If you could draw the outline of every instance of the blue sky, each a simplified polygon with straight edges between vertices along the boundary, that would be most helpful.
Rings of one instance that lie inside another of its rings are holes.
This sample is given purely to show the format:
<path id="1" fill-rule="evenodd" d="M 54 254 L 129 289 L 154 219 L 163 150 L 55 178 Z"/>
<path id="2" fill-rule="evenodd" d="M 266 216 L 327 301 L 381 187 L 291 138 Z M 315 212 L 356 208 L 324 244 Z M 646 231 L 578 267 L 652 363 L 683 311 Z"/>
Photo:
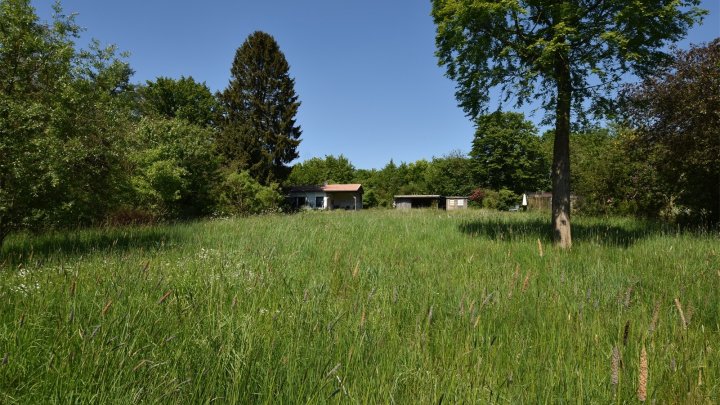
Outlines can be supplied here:
<path id="1" fill-rule="evenodd" d="M 331 0 L 212 0 L 204 1 L 166 0 L 122 1 L 66 0 L 62 2 L 65 13 L 78 13 L 77 22 L 86 29 L 83 39 L 95 38 L 106 44 L 115 43 L 120 50 L 131 52 L 129 62 L 135 71 L 134 82 L 144 82 L 160 76 L 174 77 L 189 76 L 204 82 L 214 91 L 223 89 L 228 84 L 230 67 L 235 51 L 250 33 L 260 29 L 273 35 L 288 59 L 302 105 L 297 118 L 303 130 L 302 142 L 299 149 L 301 161 L 313 157 L 344 154 L 359 168 L 381 168 L 391 159 L 408 162 L 443 155 L 453 150 L 469 151 L 473 133 L 473 126 L 456 104 L 453 82 L 446 78 L 434 55 L 434 25 L 430 16 L 430 0 L 373 0 L 353 1 Z M 703 7 L 711 11 L 703 25 L 693 29 L 680 46 L 709 40 L 720 36 L 720 0 L 703 0 Z M 42 19 L 50 18 L 52 1 L 32 1 Z M 541 113 L 528 117 L 538 123 Z"/>

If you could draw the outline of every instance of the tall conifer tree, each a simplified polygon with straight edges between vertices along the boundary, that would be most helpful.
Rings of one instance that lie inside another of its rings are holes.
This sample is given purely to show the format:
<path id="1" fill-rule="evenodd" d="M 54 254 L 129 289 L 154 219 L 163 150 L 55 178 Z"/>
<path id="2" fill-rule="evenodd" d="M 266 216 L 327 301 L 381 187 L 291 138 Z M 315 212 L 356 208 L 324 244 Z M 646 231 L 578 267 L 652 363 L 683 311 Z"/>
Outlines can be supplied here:
<path id="1" fill-rule="evenodd" d="M 248 37 L 236 53 L 231 70 L 231 79 L 228 86 L 220 96 L 224 109 L 224 124 L 219 145 L 230 167 L 237 170 L 246 170 L 262 184 L 281 182 L 288 176 L 290 169 L 287 164 L 298 157 L 297 148 L 300 142 L 301 130 L 295 119 L 300 103 L 294 89 L 294 81 L 289 74 L 289 64 L 274 38 L 266 33 L 258 31 Z"/>

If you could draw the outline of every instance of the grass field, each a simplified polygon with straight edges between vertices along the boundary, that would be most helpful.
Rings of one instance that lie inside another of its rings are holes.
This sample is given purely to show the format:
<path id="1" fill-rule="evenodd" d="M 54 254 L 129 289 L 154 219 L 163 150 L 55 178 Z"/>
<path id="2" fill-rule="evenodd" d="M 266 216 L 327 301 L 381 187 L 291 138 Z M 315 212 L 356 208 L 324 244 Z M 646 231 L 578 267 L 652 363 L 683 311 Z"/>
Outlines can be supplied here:
<path id="1" fill-rule="evenodd" d="M 35 237 L 17 235 L 6 241 L 0 260 L 0 403 L 92 402 L 99 403 L 169 402 L 196 403 L 394 402 L 401 403 L 618 403 L 638 401 L 642 349 L 647 353 L 647 403 L 718 403 L 720 394 L 720 236 L 716 233 L 684 233 L 636 220 L 575 218 L 573 250 L 567 253 L 551 247 L 546 215 L 424 211 L 367 211 L 316 213 L 210 221 L 169 226 L 84 231 Z"/>

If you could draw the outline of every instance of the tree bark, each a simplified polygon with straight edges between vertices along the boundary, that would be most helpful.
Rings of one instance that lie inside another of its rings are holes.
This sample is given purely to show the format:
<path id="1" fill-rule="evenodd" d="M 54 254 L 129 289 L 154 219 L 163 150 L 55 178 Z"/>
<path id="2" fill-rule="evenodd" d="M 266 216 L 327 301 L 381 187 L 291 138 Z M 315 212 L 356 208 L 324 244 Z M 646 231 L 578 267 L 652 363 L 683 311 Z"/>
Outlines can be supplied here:
<path id="1" fill-rule="evenodd" d="M 570 71 L 570 65 L 567 53 L 558 52 L 555 59 L 555 74 L 557 89 L 556 122 L 551 180 L 552 184 L 552 216 L 551 221 L 553 229 L 554 239 L 557 245 L 565 249 L 570 249 L 572 244 L 570 218 L 570 156 L 569 152 L 570 122 L 572 87 Z"/>

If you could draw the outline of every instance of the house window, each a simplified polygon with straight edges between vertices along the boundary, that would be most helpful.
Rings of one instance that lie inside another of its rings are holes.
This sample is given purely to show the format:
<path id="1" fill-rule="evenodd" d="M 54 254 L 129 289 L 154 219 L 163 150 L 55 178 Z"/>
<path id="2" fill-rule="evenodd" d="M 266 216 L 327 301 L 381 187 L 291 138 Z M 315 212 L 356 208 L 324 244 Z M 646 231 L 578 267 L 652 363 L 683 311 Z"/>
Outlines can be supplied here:
<path id="1" fill-rule="evenodd" d="M 306 203 L 306 197 L 304 196 L 300 197 L 296 197 L 296 205 L 298 208 L 303 207 Z"/>
<path id="2" fill-rule="evenodd" d="M 461 199 L 459 200 L 457 200 L 457 205 L 459 206 L 463 206 L 465 205 L 465 201 Z"/>
<path id="3" fill-rule="evenodd" d="M 324 197 L 320 196 L 315 198 L 315 207 L 318 208 L 323 208 Z"/>

